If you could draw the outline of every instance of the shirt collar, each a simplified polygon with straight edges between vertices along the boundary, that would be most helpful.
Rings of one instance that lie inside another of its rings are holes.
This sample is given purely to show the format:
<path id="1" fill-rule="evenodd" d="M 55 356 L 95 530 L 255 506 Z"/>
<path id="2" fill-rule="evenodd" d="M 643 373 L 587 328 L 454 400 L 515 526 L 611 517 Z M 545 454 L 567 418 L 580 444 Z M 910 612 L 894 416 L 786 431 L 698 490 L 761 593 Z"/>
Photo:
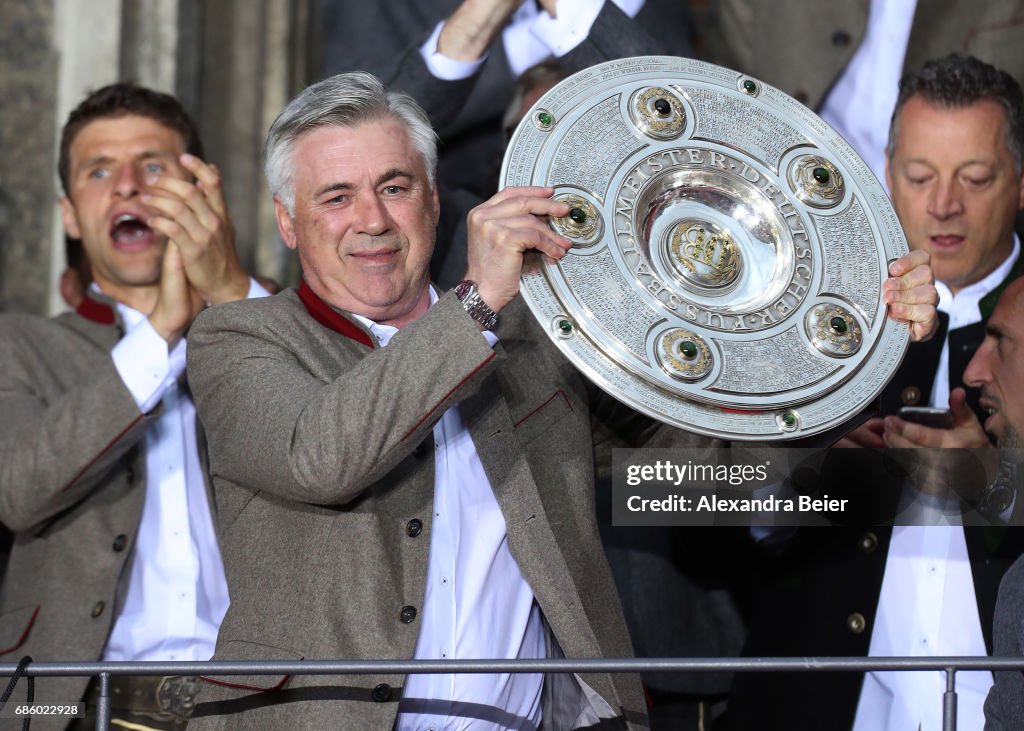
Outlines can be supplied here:
<path id="1" fill-rule="evenodd" d="M 148 317 L 139 311 L 106 295 L 94 280 L 89 287 L 89 294 L 95 293 L 101 295 L 104 300 L 109 300 L 120 315 L 126 331 L 132 329 Z M 109 324 L 113 323 L 113 310 L 105 317 L 98 308 L 107 308 L 111 307 L 104 301 L 99 301 L 87 295 L 77 309 L 80 314 L 88 319 Z"/>
<path id="2" fill-rule="evenodd" d="M 1021 245 L 1018 236 L 1014 234 L 1012 251 L 1008 257 L 995 269 L 983 278 L 962 288 L 954 295 L 945 283 L 936 280 L 935 285 L 939 295 L 938 311 L 952 315 L 969 312 L 976 313 L 980 320 L 979 302 L 986 295 L 993 290 L 1007 278 L 1020 253 Z"/>
<path id="3" fill-rule="evenodd" d="M 398 328 L 389 325 L 376 323 L 375 321 L 360 315 L 353 313 L 351 315 L 368 328 L 378 342 L 381 347 L 386 347 L 389 343 L 392 337 L 398 332 Z M 432 283 L 428 288 L 430 299 L 428 307 L 434 305 L 438 300 L 438 296 Z"/>

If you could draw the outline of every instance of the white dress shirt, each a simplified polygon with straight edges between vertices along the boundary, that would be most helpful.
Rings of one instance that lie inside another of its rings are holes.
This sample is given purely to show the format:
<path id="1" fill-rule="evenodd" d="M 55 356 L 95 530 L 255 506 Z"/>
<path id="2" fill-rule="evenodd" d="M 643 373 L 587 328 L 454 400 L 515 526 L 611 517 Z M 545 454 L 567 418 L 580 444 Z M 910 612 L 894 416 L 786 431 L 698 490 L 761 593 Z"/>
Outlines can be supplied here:
<path id="1" fill-rule="evenodd" d="M 551 56 L 560 58 L 570 52 L 585 39 L 603 7 L 605 0 L 559 0 L 557 18 L 553 18 L 545 11 L 539 8 L 534 0 L 525 0 L 503 29 L 502 38 L 511 71 L 517 77 L 532 66 Z M 486 54 L 476 61 L 467 62 L 450 59 L 436 50 L 444 20 L 435 27 L 433 33 L 420 50 L 428 69 L 439 79 L 456 80 L 470 77 L 487 58 Z M 610 0 L 630 17 L 635 17 L 643 6 L 645 0 Z"/>
<path id="2" fill-rule="evenodd" d="M 925 520 L 919 514 L 912 525 L 897 526 L 893 529 L 869 652 L 870 656 L 983 656 L 987 654 L 979 616 L 969 556 L 958 512 L 937 515 L 936 525 L 921 525 Z M 875 672 L 866 674 L 853 731 L 895 731 L 904 729 L 941 730 L 942 694 L 947 687 L 944 672 Z M 985 278 L 953 294 L 945 284 L 936 282 L 940 297 L 938 309 L 950 315 L 950 330 L 982 321 L 978 303 L 1007 277 L 1020 252 L 1020 243 L 1015 237 L 1012 255 Z M 984 721 L 983 703 L 994 678 L 989 671 L 957 672 L 957 728 L 981 730 Z M 949 387 L 948 333 L 934 380 L 930 405 L 948 407 Z"/>
<path id="3" fill-rule="evenodd" d="M 115 366 L 143 414 L 164 403 L 161 411 L 144 436 L 146 471 L 144 506 L 134 548 L 123 606 L 115 620 L 102 657 L 104 661 L 202 661 L 212 657 L 219 627 L 229 604 L 227 585 L 196 442 L 195 407 L 181 381 L 185 368 L 186 342 L 182 339 L 168 352 L 167 342 L 155 331 L 144 314 L 125 305 L 117 304 L 127 332 L 111 352 Z M 248 297 L 267 296 L 267 292 L 252 279 Z"/>
<path id="4" fill-rule="evenodd" d="M 869 651 L 869 656 L 986 656 L 969 557 L 962 527 L 958 525 L 894 526 Z M 858 705 L 854 731 L 940 731 L 942 727 L 942 710 L 946 679 L 943 672 L 899 672 L 867 672 Z M 990 671 L 957 672 L 957 728 L 966 731 L 980 731 L 984 725 L 983 703 L 994 678 Z"/>
<path id="5" fill-rule="evenodd" d="M 539 608 L 508 547 L 506 525 L 470 435 L 455 405 L 448 409 L 432 430 L 435 444 L 435 482 L 430 547 L 425 596 L 419 618 L 421 625 L 414 653 L 414 659 L 537 659 L 546 657 L 546 644 Z M 517 674 L 412 674 L 406 678 L 395 729 L 400 731 L 457 730 L 501 731 L 505 729 L 537 730 L 541 721 L 542 674 L 521 673 Z M 358 316 L 384 348 L 398 329 Z M 493 346 L 498 340 L 490 331 L 482 333 Z M 431 305 L 438 299 L 431 289 Z"/>
<path id="6" fill-rule="evenodd" d="M 898 89 L 917 0 L 871 0 L 867 25 L 863 40 L 829 93 L 819 112 L 822 117 L 842 135 L 865 161 L 885 188 L 885 154 L 891 117 L 898 94 Z"/>

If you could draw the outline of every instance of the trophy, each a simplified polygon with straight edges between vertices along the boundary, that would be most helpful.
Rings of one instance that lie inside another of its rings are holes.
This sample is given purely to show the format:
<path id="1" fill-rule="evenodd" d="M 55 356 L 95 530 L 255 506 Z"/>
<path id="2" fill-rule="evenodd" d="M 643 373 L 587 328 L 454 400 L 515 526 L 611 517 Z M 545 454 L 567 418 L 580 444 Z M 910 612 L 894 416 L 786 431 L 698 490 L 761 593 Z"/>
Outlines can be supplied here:
<path id="1" fill-rule="evenodd" d="M 711 436 L 735 440 L 788 440 L 821 434 L 854 417 L 873 401 L 900 365 L 909 343 L 909 327 L 887 317 L 882 288 L 889 263 L 909 251 L 888 195 L 853 149 L 812 111 L 779 90 L 738 72 L 690 59 L 652 56 L 614 60 L 576 73 L 546 93 L 517 128 L 503 160 L 500 186 L 549 185 L 571 207 L 566 217 L 550 219 L 550 225 L 574 245 L 558 263 L 533 253 L 524 266 L 521 293 L 545 331 L 580 371 L 619 400 L 662 422 Z"/>

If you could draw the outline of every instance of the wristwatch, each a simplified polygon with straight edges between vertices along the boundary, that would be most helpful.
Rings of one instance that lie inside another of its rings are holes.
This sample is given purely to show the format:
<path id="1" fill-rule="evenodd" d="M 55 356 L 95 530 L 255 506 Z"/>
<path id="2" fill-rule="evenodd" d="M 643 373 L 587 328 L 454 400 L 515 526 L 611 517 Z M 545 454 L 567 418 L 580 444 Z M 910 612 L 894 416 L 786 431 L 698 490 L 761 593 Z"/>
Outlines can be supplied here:
<path id="1" fill-rule="evenodd" d="M 1019 485 L 1019 479 L 1017 465 L 1004 458 L 1000 462 L 999 471 L 995 480 L 986 487 L 977 506 L 978 510 L 990 517 L 998 517 L 1008 509 L 1013 504 L 1016 492 L 1015 487 Z"/>
<path id="2" fill-rule="evenodd" d="M 492 330 L 497 322 L 497 314 L 483 300 L 479 294 L 476 283 L 470 280 L 463 280 L 456 286 L 454 291 L 456 296 L 461 302 L 467 313 L 487 330 Z"/>

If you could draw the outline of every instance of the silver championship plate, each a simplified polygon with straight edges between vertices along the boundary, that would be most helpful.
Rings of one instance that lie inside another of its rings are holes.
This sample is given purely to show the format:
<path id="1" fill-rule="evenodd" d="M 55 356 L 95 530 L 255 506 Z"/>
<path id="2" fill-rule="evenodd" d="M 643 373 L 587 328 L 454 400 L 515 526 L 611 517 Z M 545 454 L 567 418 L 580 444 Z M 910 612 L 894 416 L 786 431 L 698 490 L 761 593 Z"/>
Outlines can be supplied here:
<path id="1" fill-rule="evenodd" d="M 568 216 L 550 222 L 575 245 L 559 263 L 532 254 L 523 269 L 522 294 L 545 330 L 575 366 L 614 397 L 665 423 L 712 436 L 741 440 L 783 440 L 817 435 L 857 415 L 876 397 L 900 365 L 909 341 L 909 328 L 888 318 L 882 296 L 888 263 L 908 252 L 906 240 L 885 191 L 849 144 L 809 109 L 775 88 L 728 69 L 688 59 L 656 56 L 615 60 L 577 73 L 545 94 L 518 127 L 504 156 L 500 186 L 547 185 L 572 206 Z"/>

